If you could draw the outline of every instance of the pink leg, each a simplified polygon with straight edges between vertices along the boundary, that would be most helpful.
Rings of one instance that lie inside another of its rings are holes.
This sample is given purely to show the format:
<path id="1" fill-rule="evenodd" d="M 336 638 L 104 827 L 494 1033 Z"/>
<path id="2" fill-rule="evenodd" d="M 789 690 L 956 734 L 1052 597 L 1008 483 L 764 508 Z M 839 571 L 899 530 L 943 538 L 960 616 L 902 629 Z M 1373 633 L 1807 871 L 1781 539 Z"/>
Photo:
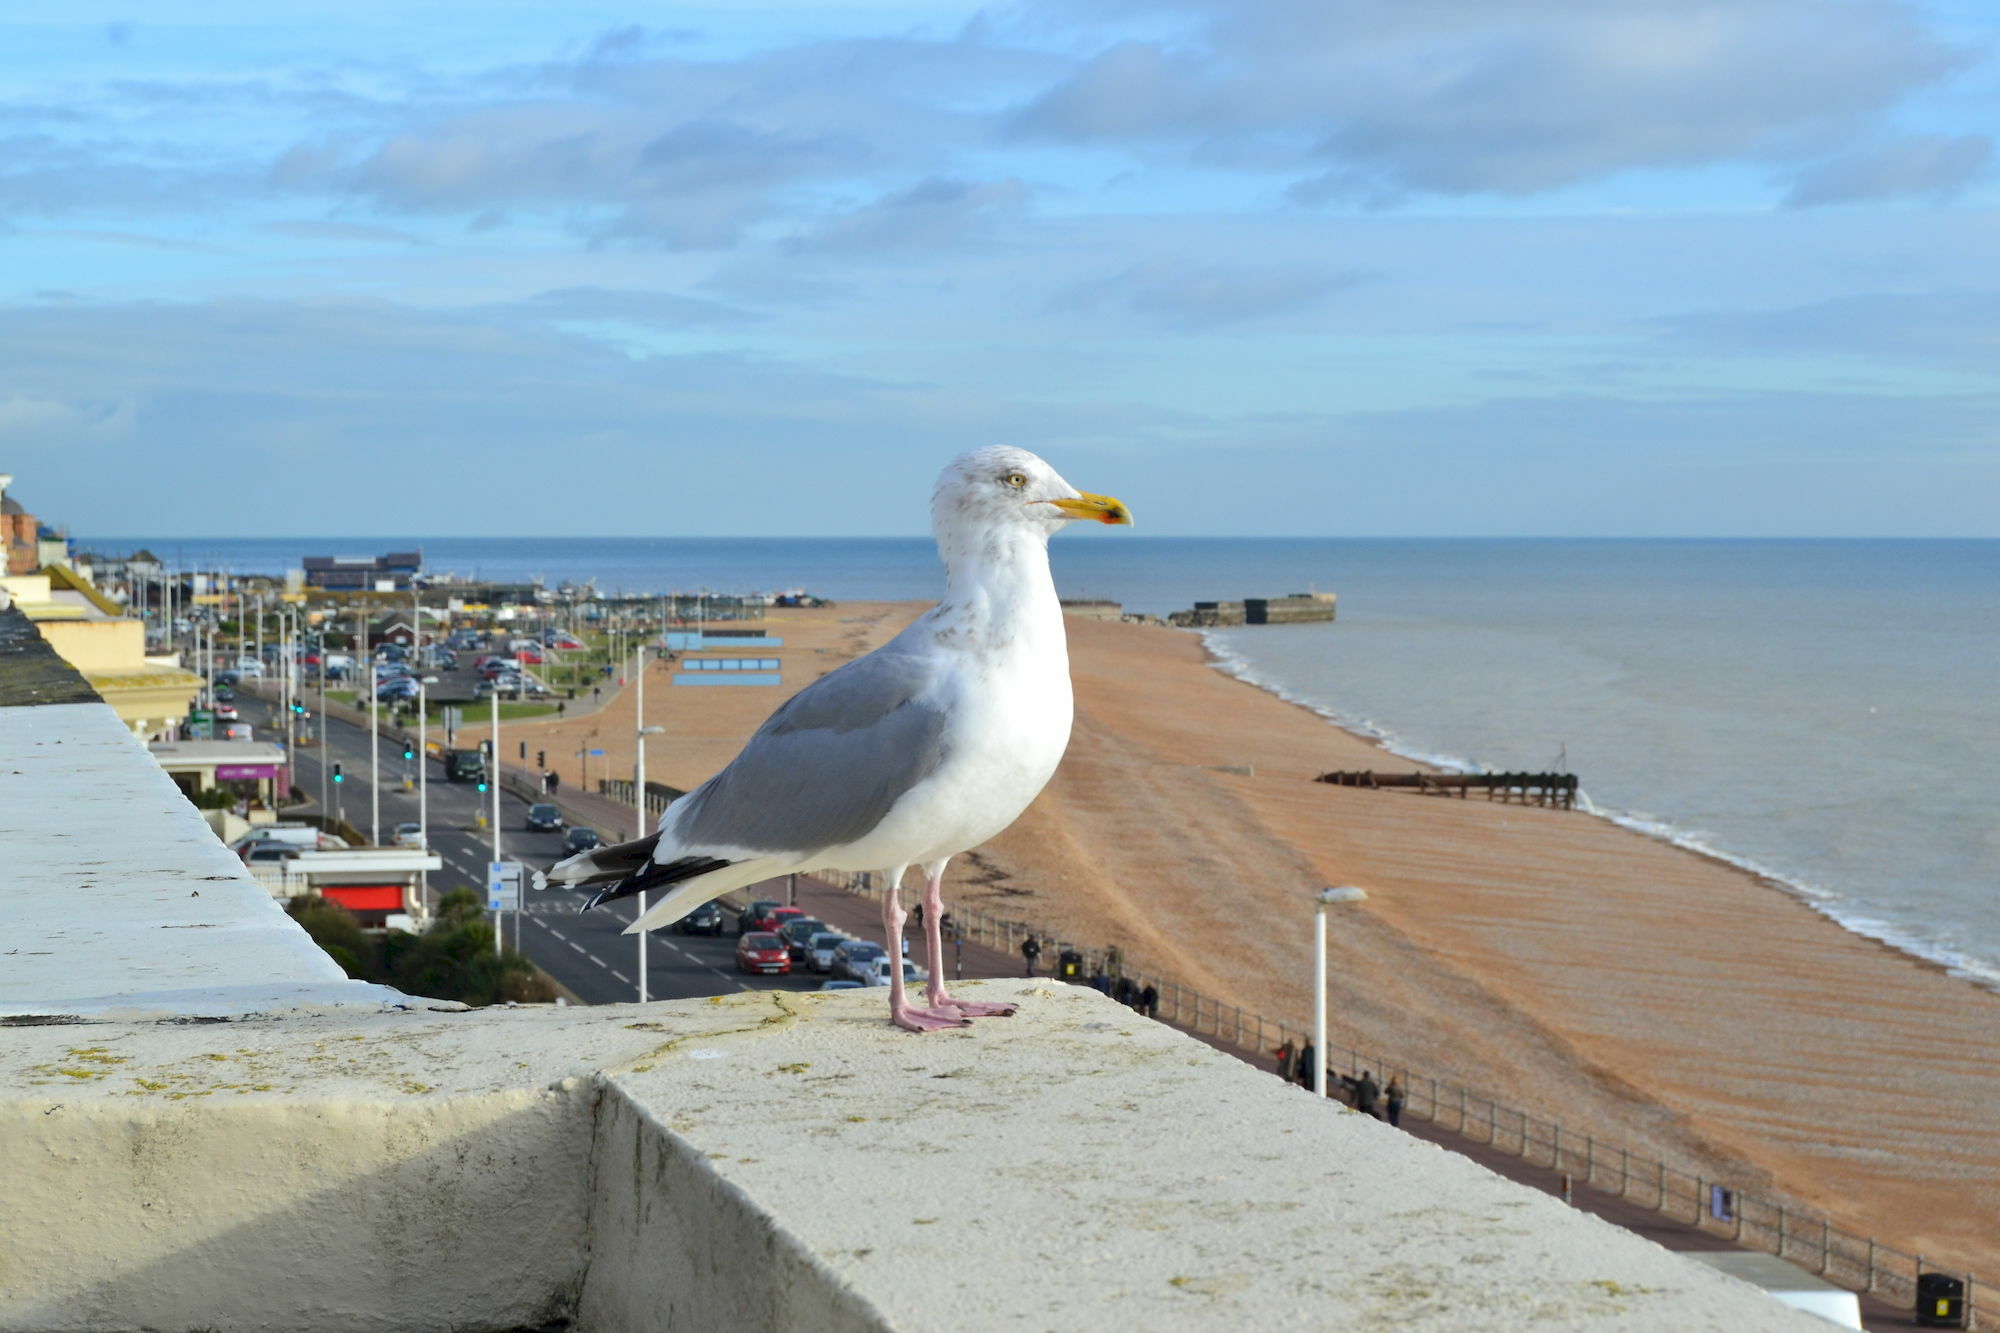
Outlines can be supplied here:
<path id="1" fill-rule="evenodd" d="M 969 1021 L 951 1011 L 934 1011 L 915 1008 L 908 1003 L 902 969 L 901 942 L 906 915 L 899 905 L 899 886 L 903 868 L 899 867 L 889 875 L 883 902 L 883 922 L 887 955 L 890 962 L 890 1005 L 892 1022 L 911 1031 L 923 1032 L 969 1026 Z"/>
<path id="2" fill-rule="evenodd" d="M 956 1013 L 965 1018 L 1012 1015 L 1018 1007 L 1012 1003 L 963 1001 L 955 1000 L 948 994 L 943 976 L 944 960 L 941 925 L 943 913 L 941 881 L 948 858 L 922 868 L 927 877 L 923 901 L 923 915 L 929 976 L 925 995 L 934 1012 Z"/>

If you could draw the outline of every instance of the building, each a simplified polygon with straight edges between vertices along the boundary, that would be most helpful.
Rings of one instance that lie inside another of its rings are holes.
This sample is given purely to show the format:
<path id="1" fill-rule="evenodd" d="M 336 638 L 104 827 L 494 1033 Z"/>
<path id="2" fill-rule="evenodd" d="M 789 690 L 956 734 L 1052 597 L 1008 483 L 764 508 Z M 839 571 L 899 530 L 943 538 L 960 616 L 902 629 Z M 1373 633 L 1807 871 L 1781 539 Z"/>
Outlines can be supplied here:
<path id="1" fill-rule="evenodd" d="M 171 737 L 201 691 L 201 677 L 182 668 L 176 656 L 147 656 L 144 623 L 125 614 L 125 609 L 69 567 L 56 563 L 36 573 L 0 579 L 0 587 L 57 653 L 80 673 L 103 701 L 112 707 L 136 737 L 145 740 Z"/>
<path id="2" fill-rule="evenodd" d="M 40 524 L 18 501 L 6 493 L 14 478 L 9 474 L 0 474 L 0 553 L 5 557 L 0 562 L 0 575 L 24 575 L 33 573 L 39 566 Z"/>
<path id="3" fill-rule="evenodd" d="M 422 571 L 422 553 L 418 552 L 394 552 L 372 557 L 346 556 L 314 556 L 303 559 L 305 582 L 311 588 L 333 591 L 409 591 Z"/>

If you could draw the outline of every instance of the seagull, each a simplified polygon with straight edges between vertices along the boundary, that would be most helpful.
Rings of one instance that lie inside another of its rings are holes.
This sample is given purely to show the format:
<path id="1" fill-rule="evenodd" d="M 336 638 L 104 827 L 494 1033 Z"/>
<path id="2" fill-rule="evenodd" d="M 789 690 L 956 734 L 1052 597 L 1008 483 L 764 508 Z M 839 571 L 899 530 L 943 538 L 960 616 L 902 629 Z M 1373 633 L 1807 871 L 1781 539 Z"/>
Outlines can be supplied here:
<path id="1" fill-rule="evenodd" d="M 1044 788 L 1066 750 L 1074 711 L 1063 617 L 1048 563 L 1047 540 L 1072 520 L 1130 525 L 1130 512 L 1118 499 L 1076 490 L 1035 453 L 998 445 L 965 453 L 945 466 L 932 496 L 931 518 L 946 576 L 943 599 L 889 642 L 814 681 L 772 714 L 727 767 L 667 807 L 656 834 L 574 855 L 551 868 L 537 886 L 601 887 L 581 910 L 646 891 L 667 891 L 625 933 L 653 930 L 736 888 L 790 873 L 826 869 L 883 873 L 882 919 L 890 958 L 890 1020 L 918 1033 L 967 1026 L 970 1018 L 1011 1014 L 1014 1005 L 953 1000 L 943 982 L 941 881 L 948 861 L 1006 830 Z M 901 879 L 913 864 L 924 874 L 923 917 L 929 976 L 921 1008 L 907 996 L 898 945 L 907 915 L 898 901 Z"/>

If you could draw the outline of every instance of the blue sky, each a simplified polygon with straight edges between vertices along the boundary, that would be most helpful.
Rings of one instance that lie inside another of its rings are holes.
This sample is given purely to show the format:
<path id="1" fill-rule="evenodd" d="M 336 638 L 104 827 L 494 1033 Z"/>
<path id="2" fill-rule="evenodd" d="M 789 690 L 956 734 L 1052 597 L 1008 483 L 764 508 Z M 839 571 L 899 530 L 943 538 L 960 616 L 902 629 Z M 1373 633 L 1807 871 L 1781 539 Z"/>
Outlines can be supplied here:
<path id="1" fill-rule="evenodd" d="M 1037 449 L 1080 486 L 1121 494 L 1154 535 L 2000 535 L 2000 183 L 1992 140 L 2000 107 L 2000 9 L 1966 0 L 1090 0 L 993 6 L 884 3 L 681 7 L 545 3 L 97 5 L 0 9 L 0 465 L 30 508 L 81 533 L 911 534 L 937 466 L 960 449 L 1002 441 Z"/>

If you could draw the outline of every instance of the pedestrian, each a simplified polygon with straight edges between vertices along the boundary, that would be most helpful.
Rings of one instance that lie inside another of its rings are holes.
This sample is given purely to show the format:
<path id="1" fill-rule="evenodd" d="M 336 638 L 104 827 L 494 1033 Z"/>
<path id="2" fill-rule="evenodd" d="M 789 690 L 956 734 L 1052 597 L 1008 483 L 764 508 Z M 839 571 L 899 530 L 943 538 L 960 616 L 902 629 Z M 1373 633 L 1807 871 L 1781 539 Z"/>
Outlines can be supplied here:
<path id="1" fill-rule="evenodd" d="M 593 702 L 597 701 L 600 697 L 601 691 L 599 686 L 593 684 L 592 691 L 592 698 Z"/>
<path id="2" fill-rule="evenodd" d="M 1121 975 L 1117 977 L 1113 985 L 1113 998 L 1122 1005 L 1131 1006 L 1134 998 L 1134 986 L 1132 980 Z"/>
<path id="3" fill-rule="evenodd" d="M 1312 1088 L 1314 1084 L 1312 1075 L 1315 1065 L 1316 1051 L 1311 1041 L 1304 1041 L 1299 1048 L 1292 1076 L 1293 1081 L 1307 1088 Z"/>
<path id="4" fill-rule="evenodd" d="M 560 782 L 559 774 L 554 771 L 550 771 L 548 779 L 548 784 L 549 794 L 553 797 L 559 788 Z"/>
<path id="5" fill-rule="evenodd" d="M 1283 1044 L 1272 1053 L 1276 1060 L 1275 1074 L 1290 1083 L 1294 1078 L 1294 1064 L 1296 1057 L 1294 1044 L 1288 1037 Z"/>
<path id="6" fill-rule="evenodd" d="M 1115 979 L 1122 975 L 1122 960 L 1120 952 L 1116 945 L 1107 946 L 1104 958 L 1104 970 L 1111 977 Z"/>
<path id="7" fill-rule="evenodd" d="M 1039 940 L 1031 932 L 1022 943 L 1020 950 L 1024 957 L 1026 966 L 1024 976 L 1031 977 L 1035 975 L 1037 963 L 1042 950 Z"/>
<path id="8" fill-rule="evenodd" d="M 1365 1070 L 1355 1087 L 1354 1100 L 1355 1109 L 1363 1114 L 1373 1117 L 1377 1116 L 1377 1105 L 1381 1095 L 1381 1089 L 1371 1072 Z"/>
<path id="9" fill-rule="evenodd" d="M 1149 981 L 1140 993 L 1140 1010 L 1147 1016 L 1154 1019 L 1159 1017 L 1160 992 L 1156 984 Z"/>
<path id="10" fill-rule="evenodd" d="M 1090 979 L 1090 985 L 1100 993 L 1108 996 L 1111 991 L 1112 982 L 1110 977 L 1100 965 Z"/>
<path id="11" fill-rule="evenodd" d="M 1387 1119 L 1392 1126 L 1399 1126 L 1405 1099 L 1405 1091 L 1399 1076 L 1392 1076 L 1385 1092 Z"/>

